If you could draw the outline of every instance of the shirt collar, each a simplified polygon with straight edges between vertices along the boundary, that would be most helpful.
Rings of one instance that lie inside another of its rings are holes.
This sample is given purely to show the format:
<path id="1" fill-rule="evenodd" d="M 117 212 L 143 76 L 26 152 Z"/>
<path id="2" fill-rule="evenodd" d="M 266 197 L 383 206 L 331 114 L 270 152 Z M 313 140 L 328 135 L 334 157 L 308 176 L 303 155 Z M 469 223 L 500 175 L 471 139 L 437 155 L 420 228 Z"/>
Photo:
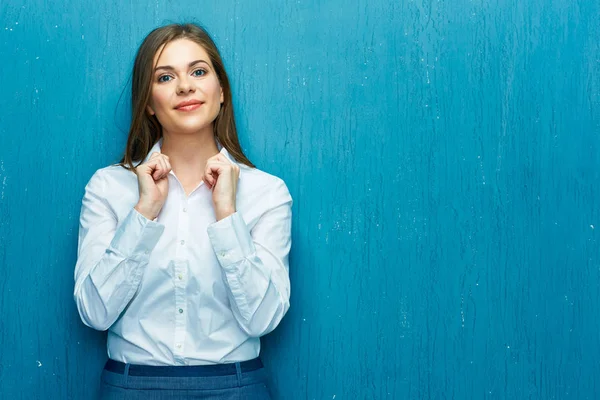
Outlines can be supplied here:
<path id="1" fill-rule="evenodd" d="M 240 165 L 234 158 L 227 150 L 226 148 L 221 145 L 217 138 L 216 143 L 220 153 L 224 155 L 228 160 L 239 167 Z M 148 154 L 145 158 L 140 164 L 145 162 L 149 160 L 150 156 L 155 152 L 161 153 L 161 149 L 163 141 L 163 137 L 161 137 L 153 146 L 150 150 Z M 240 173 L 239 177 L 241 178 L 242 173 L 240 167 Z"/>

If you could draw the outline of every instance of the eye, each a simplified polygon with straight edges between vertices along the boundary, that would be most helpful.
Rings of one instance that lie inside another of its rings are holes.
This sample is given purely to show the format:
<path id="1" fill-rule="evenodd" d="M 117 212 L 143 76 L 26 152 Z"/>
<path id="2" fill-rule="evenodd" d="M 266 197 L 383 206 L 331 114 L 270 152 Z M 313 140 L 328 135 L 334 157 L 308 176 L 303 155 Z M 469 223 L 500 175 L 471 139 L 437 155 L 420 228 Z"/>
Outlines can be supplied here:
<path id="1" fill-rule="evenodd" d="M 166 82 L 170 81 L 172 77 L 168 75 L 162 75 L 158 78 L 158 82 Z"/>
<path id="2" fill-rule="evenodd" d="M 205 75 L 207 73 L 206 70 L 202 69 L 198 69 L 193 72 L 193 76 L 199 77 Z"/>

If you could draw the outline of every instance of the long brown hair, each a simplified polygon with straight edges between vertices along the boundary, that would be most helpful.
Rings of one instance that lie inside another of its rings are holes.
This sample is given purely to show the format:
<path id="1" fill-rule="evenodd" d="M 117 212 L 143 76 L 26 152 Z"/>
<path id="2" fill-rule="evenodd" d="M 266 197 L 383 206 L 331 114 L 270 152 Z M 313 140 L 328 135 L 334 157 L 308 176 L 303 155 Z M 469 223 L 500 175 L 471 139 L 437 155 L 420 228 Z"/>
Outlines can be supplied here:
<path id="1" fill-rule="evenodd" d="M 152 81 L 154 66 L 154 57 L 161 47 L 171 41 L 184 38 L 191 40 L 199 44 L 207 53 L 214 68 L 223 91 L 224 99 L 218 115 L 213 123 L 213 130 L 215 138 L 237 161 L 251 167 L 255 167 L 244 154 L 239 143 L 235 122 L 230 84 L 219 52 L 214 42 L 204 28 L 193 23 L 167 25 L 156 29 L 149 33 L 138 50 L 133 66 L 131 101 L 132 118 L 125 153 L 119 164 L 130 171 L 134 169 L 133 161 L 142 161 L 148 154 L 152 147 L 162 137 L 162 127 L 156 117 L 147 113 L 147 106 L 151 96 Z"/>

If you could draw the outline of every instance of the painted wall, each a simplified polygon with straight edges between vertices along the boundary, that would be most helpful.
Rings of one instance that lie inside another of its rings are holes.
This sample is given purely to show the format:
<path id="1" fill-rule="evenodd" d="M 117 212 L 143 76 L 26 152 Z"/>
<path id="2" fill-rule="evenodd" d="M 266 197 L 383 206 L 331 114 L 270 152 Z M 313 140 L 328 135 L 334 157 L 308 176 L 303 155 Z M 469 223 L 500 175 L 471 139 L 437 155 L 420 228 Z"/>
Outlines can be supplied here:
<path id="1" fill-rule="evenodd" d="M 279 328 L 263 340 L 263 358 L 271 374 L 275 399 L 590 399 L 597 398 L 600 343 L 599 165 L 600 123 L 600 8 L 598 1 L 569 0 L 537 1 L 382 1 L 158 1 L 154 2 L 3 0 L 0 6 L 0 397 L 4 399 L 90 399 L 106 358 L 105 335 L 85 327 L 79 319 L 72 296 L 79 210 L 84 186 L 95 170 L 119 159 L 126 139 L 129 76 L 135 50 L 149 30 L 164 23 L 192 20 L 206 25 L 221 49 L 232 82 L 242 145 L 257 166 L 286 180 L 294 199 L 291 309 Z"/>

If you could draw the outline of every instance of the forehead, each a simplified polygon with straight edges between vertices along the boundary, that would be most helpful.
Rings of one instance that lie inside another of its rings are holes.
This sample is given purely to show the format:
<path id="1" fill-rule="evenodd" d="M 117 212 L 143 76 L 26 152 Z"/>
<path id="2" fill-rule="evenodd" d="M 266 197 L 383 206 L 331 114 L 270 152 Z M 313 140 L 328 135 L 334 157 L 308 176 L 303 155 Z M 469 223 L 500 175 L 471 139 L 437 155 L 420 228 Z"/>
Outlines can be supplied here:
<path id="1" fill-rule="evenodd" d="M 204 60 L 212 66 L 207 52 L 201 45 L 196 42 L 185 38 L 184 38 L 171 41 L 160 47 L 154 57 L 154 65 L 157 66 L 169 65 L 174 67 L 181 66 L 186 66 L 190 62 L 198 60 Z"/>

